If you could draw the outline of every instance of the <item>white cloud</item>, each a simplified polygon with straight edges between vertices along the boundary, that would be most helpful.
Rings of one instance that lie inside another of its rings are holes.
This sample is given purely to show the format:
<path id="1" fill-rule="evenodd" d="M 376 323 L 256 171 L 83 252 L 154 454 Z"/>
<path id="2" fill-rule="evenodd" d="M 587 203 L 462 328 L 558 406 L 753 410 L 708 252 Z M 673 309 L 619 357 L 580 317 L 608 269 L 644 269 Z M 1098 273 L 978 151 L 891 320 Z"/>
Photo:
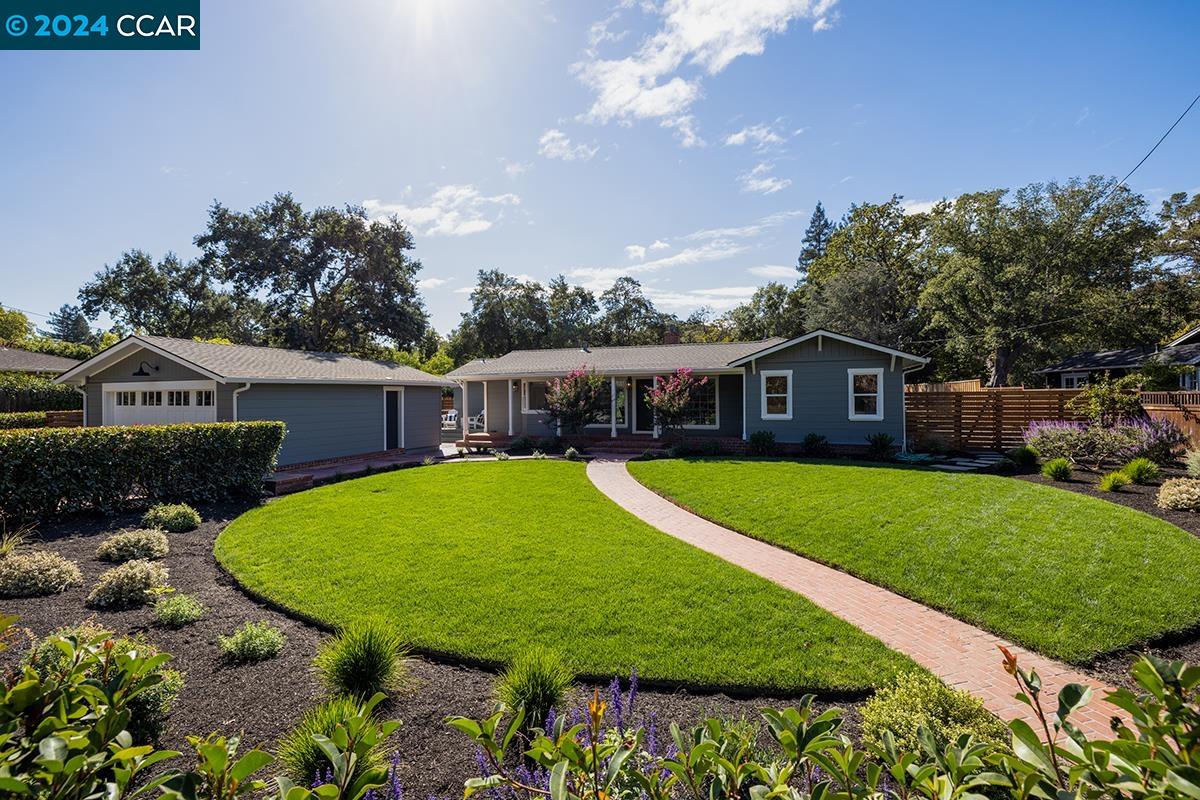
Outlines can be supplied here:
<path id="1" fill-rule="evenodd" d="M 514 179 L 525 173 L 531 167 L 530 163 L 515 161 L 511 161 L 506 158 L 502 157 L 499 159 L 502 164 L 506 176 Z"/>
<path id="2" fill-rule="evenodd" d="M 709 239 L 729 239 L 752 238 L 760 236 L 772 229 L 804 214 L 802 210 L 797 209 L 772 213 L 746 225 L 733 227 L 702 229 L 687 235 L 682 238 L 688 241 L 701 241 Z"/>
<path id="3" fill-rule="evenodd" d="M 901 203 L 901 208 L 905 214 L 924 213 L 929 213 L 940 200 L 906 200 Z"/>
<path id="4" fill-rule="evenodd" d="M 372 219 L 381 219 L 397 216 L 417 235 L 434 236 L 463 236 L 488 230 L 502 217 L 504 207 L 518 205 L 521 198 L 511 193 L 488 196 L 484 195 L 473 185 L 448 185 L 440 187 L 422 204 L 412 205 L 404 202 L 386 203 L 377 199 L 367 199 L 362 204 Z"/>
<path id="5" fill-rule="evenodd" d="M 1092 116 L 1092 114 L 1089 108 L 1085 106 L 1078 115 L 1074 123 L 1076 126 L 1080 125 Z"/>
<path id="6" fill-rule="evenodd" d="M 812 24 L 812 33 L 819 33 L 825 31 L 830 30 L 838 20 L 841 14 L 836 13 L 820 17 Z"/>
<path id="7" fill-rule="evenodd" d="M 751 286 L 737 286 L 719 287 L 682 291 L 674 291 L 648 286 L 643 288 L 646 295 L 657 307 L 679 311 L 688 311 L 703 307 L 708 307 L 716 311 L 724 311 L 749 300 L 758 287 Z"/>
<path id="8" fill-rule="evenodd" d="M 589 160 L 597 154 L 598 148 L 582 144 L 572 145 L 570 138 L 560 130 L 554 129 L 547 129 L 539 139 L 539 154 L 547 158 L 571 161 L 580 160 L 585 161 Z"/>
<path id="9" fill-rule="evenodd" d="M 796 267 L 780 265 L 764 265 L 762 266 L 752 267 L 747 270 L 749 273 L 757 276 L 771 279 L 790 278 L 797 277 Z"/>
<path id="10" fill-rule="evenodd" d="M 729 239 L 713 239 L 664 257 L 643 262 L 639 264 L 596 267 L 579 267 L 569 270 L 569 276 L 582 280 L 582 285 L 594 291 L 601 291 L 608 288 L 611 283 L 621 276 L 653 273 L 676 267 L 722 260 L 744 252 L 749 248 L 745 245 Z"/>
<path id="11" fill-rule="evenodd" d="M 641 261 L 645 259 L 647 248 L 641 245 L 629 245 L 623 248 L 628 259 Z"/>
<path id="12" fill-rule="evenodd" d="M 741 187 L 741 191 L 745 193 L 758 193 L 766 195 L 772 194 L 787 188 L 793 182 L 789 179 L 782 179 L 770 174 L 774 168 L 774 164 L 769 162 L 761 162 L 750 170 L 737 176 Z"/>
<path id="13" fill-rule="evenodd" d="M 431 277 L 429 278 L 425 278 L 418 281 L 418 287 L 424 290 L 437 288 L 449 282 L 448 279 L 442 278 Z"/>
<path id="14" fill-rule="evenodd" d="M 643 6 L 643 10 L 661 17 L 660 28 L 643 40 L 633 54 L 617 59 L 600 59 L 593 48 L 585 53 L 586 59 L 571 66 L 574 73 L 594 92 L 594 100 L 582 119 L 602 124 L 614 121 L 627 124 L 644 119 L 656 119 L 675 130 L 686 147 L 700 143 L 689 109 L 702 95 L 702 74 L 717 75 L 740 56 L 762 54 L 769 36 L 783 33 L 792 21 L 799 18 L 819 20 L 827 18 L 838 0 L 739 0 L 733 3 L 720 0 L 666 0 L 661 7 Z M 589 42 L 607 41 L 610 19 L 592 27 Z M 686 66 L 701 72 L 684 77 L 676 73 Z"/>
<path id="15" fill-rule="evenodd" d="M 661 240 L 656 240 L 648 246 L 649 250 L 656 251 L 670 248 L 669 244 Z"/>
<path id="16" fill-rule="evenodd" d="M 757 151 L 783 144 L 786 140 L 776 129 L 774 125 L 760 124 L 744 127 L 740 130 L 727 136 L 724 141 L 725 146 L 741 146 L 749 143 L 753 145 Z"/>

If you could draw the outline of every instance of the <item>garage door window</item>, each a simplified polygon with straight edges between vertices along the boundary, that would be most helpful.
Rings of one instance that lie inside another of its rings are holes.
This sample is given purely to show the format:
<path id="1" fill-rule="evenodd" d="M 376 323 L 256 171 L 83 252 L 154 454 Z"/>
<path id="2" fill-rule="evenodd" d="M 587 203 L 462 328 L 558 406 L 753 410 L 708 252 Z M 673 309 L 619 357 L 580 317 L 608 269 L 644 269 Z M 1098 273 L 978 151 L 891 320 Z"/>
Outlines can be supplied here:
<path id="1" fill-rule="evenodd" d="M 130 391 L 115 392 L 115 402 L 117 406 L 136 406 L 136 392 Z"/>
<path id="2" fill-rule="evenodd" d="M 167 391 L 168 406 L 190 406 L 191 391 Z"/>
<path id="3" fill-rule="evenodd" d="M 196 406 L 205 407 L 211 407 L 214 403 L 214 392 L 210 390 L 202 390 L 196 392 Z"/>

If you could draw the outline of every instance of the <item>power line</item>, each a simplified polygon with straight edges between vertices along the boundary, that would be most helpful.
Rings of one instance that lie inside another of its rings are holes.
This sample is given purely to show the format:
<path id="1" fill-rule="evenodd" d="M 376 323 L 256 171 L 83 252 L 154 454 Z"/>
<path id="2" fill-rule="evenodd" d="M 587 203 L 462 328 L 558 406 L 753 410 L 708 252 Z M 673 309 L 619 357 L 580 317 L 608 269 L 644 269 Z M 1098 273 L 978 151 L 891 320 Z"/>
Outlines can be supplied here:
<path id="1" fill-rule="evenodd" d="M 1200 100 L 1200 94 L 1198 94 L 1164 133 L 1130 171 L 1101 197 L 1097 205 L 1101 205 L 1127 181 L 1153 154 Z M 1125 301 L 1108 306 L 1104 306 L 1088 311 L 1053 320 L 1030 324 L 1008 329 L 1012 331 L 1025 331 L 1082 318 L 1106 311 L 1111 311 L 1123 305 Z M 911 344 L 933 344 L 942 343 L 958 337 L 946 337 L 935 339 L 916 340 Z M 985 334 L 978 334 L 974 336 L 962 337 L 968 339 L 984 338 Z M 1058 241 L 1065 242 L 1066 236 Z"/>
<path id="2" fill-rule="evenodd" d="M 11 311 L 16 311 L 24 314 L 28 314 L 45 318 L 49 318 L 51 315 L 20 308 L 14 306 L 0 305 L 0 308 L 5 308 Z"/>

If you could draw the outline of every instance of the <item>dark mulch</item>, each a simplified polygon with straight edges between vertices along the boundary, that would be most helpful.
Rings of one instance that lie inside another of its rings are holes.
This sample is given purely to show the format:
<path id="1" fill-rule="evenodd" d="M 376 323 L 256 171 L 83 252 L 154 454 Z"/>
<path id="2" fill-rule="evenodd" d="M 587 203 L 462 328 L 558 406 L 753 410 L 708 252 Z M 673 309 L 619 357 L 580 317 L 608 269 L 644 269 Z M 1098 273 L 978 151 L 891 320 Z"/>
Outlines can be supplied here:
<path id="1" fill-rule="evenodd" d="M 265 606 L 242 593 L 214 559 L 211 546 L 220 530 L 247 506 L 223 505 L 199 509 L 206 521 L 197 532 L 171 535 L 171 552 L 165 560 L 174 589 L 196 596 L 209 609 L 204 619 L 177 631 L 155 627 L 150 608 L 103 613 L 85 608 L 84 599 L 100 573 L 111 566 L 95 560 L 94 550 L 108 533 L 139 525 L 136 514 L 108 520 L 80 517 L 43 527 L 36 546 L 56 551 L 77 562 L 84 574 L 84 585 L 52 597 L 0 601 L 0 611 L 19 615 L 19 624 L 37 636 L 90 617 L 115 631 L 140 634 L 174 657 L 173 665 L 186 673 L 185 686 L 173 711 L 161 746 L 187 752 L 186 735 L 242 732 L 244 745 L 272 750 L 277 739 L 299 721 L 305 710 L 323 697 L 323 690 L 310 671 L 311 660 L 325 632 Z M 443 723 L 448 714 L 484 717 L 492 710 L 493 674 L 477 668 L 413 658 L 411 687 L 387 703 L 382 713 L 403 723 L 393 741 L 400 758 L 402 780 L 410 794 L 461 796 L 463 781 L 475 773 L 475 749 L 463 736 Z M 731 697 L 723 694 L 697 695 L 682 691 L 655 691 L 644 688 L 638 693 L 637 715 L 656 714 L 662 739 L 671 720 L 686 726 L 710 716 L 758 721 L 762 706 L 783 707 L 794 699 Z M 257 665 L 232 666 L 221 662 L 216 639 L 245 622 L 265 619 L 282 628 L 288 640 L 281 656 Z M 836 704 L 847 710 L 847 732 L 853 734 L 857 726 L 856 703 L 840 701 Z M 569 701 L 576 705 L 596 687 L 606 694 L 608 687 L 582 686 Z M 12 664 L 21 654 L 16 649 L 0 655 L 0 665 Z"/>
<path id="2" fill-rule="evenodd" d="M 1159 508 L 1156 504 L 1156 497 L 1161 481 L 1146 486 L 1129 485 L 1116 492 L 1101 492 L 1095 487 L 1102 475 L 1082 470 L 1074 470 L 1069 481 L 1055 482 L 1039 474 L 1024 474 L 1016 476 L 1020 479 L 1052 486 L 1094 497 L 1138 510 L 1167 521 L 1200 538 L 1200 514 Z M 1170 635 L 1143 646 L 1104 655 L 1085 668 L 1088 673 L 1110 685 L 1130 687 L 1134 685 L 1128 669 L 1143 654 L 1151 654 L 1162 658 L 1200 663 L 1200 629 Z M 1184 476 L 1183 470 L 1165 469 L 1162 480 Z"/>

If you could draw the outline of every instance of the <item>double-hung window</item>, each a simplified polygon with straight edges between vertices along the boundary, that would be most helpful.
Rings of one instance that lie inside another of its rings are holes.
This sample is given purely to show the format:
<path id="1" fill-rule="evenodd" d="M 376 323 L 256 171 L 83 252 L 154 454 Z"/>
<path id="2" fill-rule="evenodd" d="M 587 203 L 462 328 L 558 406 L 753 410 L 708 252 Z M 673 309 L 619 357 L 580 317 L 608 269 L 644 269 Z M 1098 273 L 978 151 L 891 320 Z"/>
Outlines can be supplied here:
<path id="1" fill-rule="evenodd" d="M 849 420 L 856 421 L 882 420 L 884 416 L 883 397 L 883 368 L 853 369 L 848 369 L 849 401 Z"/>
<path id="2" fill-rule="evenodd" d="M 545 412 L 546 381 L 523 381 L 522 386 L 522 412 L 526 414 L 533 414 Z"/>
<path id="3" fill-rule="evenodd" d="M 761 388 L 761 418 L 765 420 L 792 420 L 792 370 L 760 370 Z"/>

